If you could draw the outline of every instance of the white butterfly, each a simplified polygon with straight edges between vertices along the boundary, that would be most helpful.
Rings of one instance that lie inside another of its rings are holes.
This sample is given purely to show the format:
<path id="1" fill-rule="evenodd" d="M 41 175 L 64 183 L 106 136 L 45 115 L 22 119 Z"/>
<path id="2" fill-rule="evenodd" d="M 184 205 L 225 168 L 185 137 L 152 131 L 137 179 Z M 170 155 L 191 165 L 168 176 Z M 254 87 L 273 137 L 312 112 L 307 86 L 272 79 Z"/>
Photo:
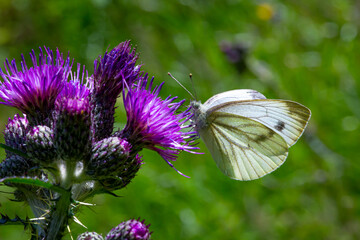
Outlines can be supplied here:
<path id="1" fill-rule="evenodd" d="M 296 102 L 284 100 L 270 100 L 260 93 L 254 90 L 233 90 L 218 94 L 210 98 L 203 104 L 193 100 L 191 104 L 194 114 L 195 128 L 205 143 L 218 167 L 223 173 L 233 179 L 240 180 L 252 180 L 257 179 L 273 171 L 283 164 L 288 154 L 288 150 L 298 139 L 302 134 L 310 118 L 311 114 L 310 110 L 306 107 Z"/>

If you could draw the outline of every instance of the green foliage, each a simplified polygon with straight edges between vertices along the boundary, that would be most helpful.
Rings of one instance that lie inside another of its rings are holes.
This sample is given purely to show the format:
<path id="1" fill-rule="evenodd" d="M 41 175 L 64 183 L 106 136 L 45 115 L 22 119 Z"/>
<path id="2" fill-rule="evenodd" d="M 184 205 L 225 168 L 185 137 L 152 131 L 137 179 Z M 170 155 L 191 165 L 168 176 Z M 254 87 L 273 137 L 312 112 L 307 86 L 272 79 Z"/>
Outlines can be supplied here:
<path id="1" fill-rule="evenodd" d="M 179 170 L 192 178 L 184 178 L 171 169 L 159 156 L 150 152 L 144 152 L 145 163 L 137 176 L 127 188 L 117 192 L 120 198 L 112 196 L 96 196 L 93 201 L 98 205 L 89 209 L 84 207 L 78 217 L 92 232 L 105 233 L 122 221 L 140 217 L 150 224 L 153 239 L 247 239 L 360 239 L 360 209 L 358 180 L 360 171 L 359 165 L 360 91 L 359 11 L 357 2 L 336 0 L 322 1 L 270 1 L 265 6 L 261 1 L 139 0 L 111 1 L 106 0 L 78 1 L 13 0 L 0 2 L 0 60 L 20 58 L 20 54 L 44 45 L 52 48 L 59 47 L 62 52 L 69 51 L 76 62 L 84 63 L 91 75 L 93 66 L 93 60 L 110 46 L 114 48 L 119 42 L 129 39 L 137 46 L 143 66 L 143 70 L 155 76 L 156 84 L 166 80 L 161 96 L 175 95 L 189 99 L 188 94 L 166 75 L 170 72 L 191 90 L 188 74 L 192 71 L 196 94 L 203 102 L 212 95 L 227 90 L 243 88 L 256 89 L 269 98 L 282 98 L 300 102 L 312 110 L 312 119 L 305 134 L 290 151 L 287 161 L 281 168 L 260 180 L 249 182 L 233 181 L 220 173 L 203 143 L 198 144 L 205 155 L 181 154 L 175 165 Z M 226 57 L 219 47 L 223 41 L 240 44 L 248 49 L 245 71 L 240 72 Z M 0 205 L 0 212 L 13 216 L 25 217 L 26 206 L 13 202 Z M 21 228 L 0 227 L 1 239 L 27 239 Z M 0 125 L 3 129 L 8 118 L 16 113 L 8 107 L 0 106 Z M 74 222 L 71 226 L 74 237 L 86 230 Z M 126 117 L 120 106 L 118 110 L 118 124 L 123 126 Z M 6 202 L 8 195 L 0 193 L 0 203 Z M 5 192 L 11 188 L 0 187 Z"/>
<path id="2" fill-rule="evenodd" d="M 46 189 L 57 192 L 61 194 L 65 194 L 66 192 L 66 190 L 58 186 L 52 184 L 48 182 L 45 182 L 41 180 L 32 178 L 18 177 L 6 177 L 8 178 L 0 179 L 0 183 L 9 184 L 7 185 L 16 184 L 25 184 Z"/>

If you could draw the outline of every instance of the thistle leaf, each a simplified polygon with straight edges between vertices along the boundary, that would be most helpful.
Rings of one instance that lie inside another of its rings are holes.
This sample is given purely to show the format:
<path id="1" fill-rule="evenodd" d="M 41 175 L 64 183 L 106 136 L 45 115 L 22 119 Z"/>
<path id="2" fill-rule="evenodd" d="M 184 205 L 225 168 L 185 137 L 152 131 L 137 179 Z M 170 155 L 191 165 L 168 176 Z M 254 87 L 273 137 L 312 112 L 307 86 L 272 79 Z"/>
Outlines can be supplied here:
<path id="1" fill-rule="evenodd" d="M 5 149 L 18 155 L 26 158 L 29 158 L 29 156 L 21 151 L 18 150 L 6 145 L 2 143 L 0 143 L 0 147 Z"/>
<path id="2" fill-rule="evenodd" d="M 47 182 L 38 179 L 19 177 L 5 177 L 7 178 L 0 179 L 0 183 L 11 183 L 22 184 L 26 184 L 39 187 L 45 188 L 49 190 L 57 192 L 61 194 L 67 193 L 68 192 L 64 189 L 51 183 Z"/>

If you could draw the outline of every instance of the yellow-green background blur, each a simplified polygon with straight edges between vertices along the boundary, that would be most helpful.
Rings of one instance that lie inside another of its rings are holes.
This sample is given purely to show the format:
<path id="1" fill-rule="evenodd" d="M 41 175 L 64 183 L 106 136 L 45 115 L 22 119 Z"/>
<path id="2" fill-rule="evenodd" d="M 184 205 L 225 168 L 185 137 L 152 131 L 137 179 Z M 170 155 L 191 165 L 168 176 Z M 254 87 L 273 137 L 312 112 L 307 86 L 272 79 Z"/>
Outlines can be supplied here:
<path id="1" fill-rule="evenodd" d="M 92 75 L 94 59 L 122 41 L 131 39 L 140 54 L 142 69 L 155 77 L 156 83 L 166 82 L 160 96 L 164 98 L 171 94 L 190 100 L 189 95 L 174 81 L 166 75 L 170 72 L 193 92 L 188 76 L 192 72 L 197 95 L 203 102 L 214 94 L 233 89 L 256 89 L 268 97 L 293 100 L 303 104 L 311 109 L 312 117 L 306 132 L 296 145 L 291 148 L 288 159 L 282 167 L 262 179 L 250 182 L 241 182 L 229 179 L 218 170 L 208 151 L 200 140 L 199 146 L 204 155 L 181 153 L 175 167 L 192 178 L 185 178 L 175 172 L 155 152 L 143 151 L 145 163 L 131 184 L 115 193 L 122 197 L 100 196 L 88 200 L 98 206 L 82 208 L 77 217 L 92 231 L 106 234 L 112 227 L 125 220 L 139 217 L 151 225 L 154 240 L 185 239 L 227 240 L 240 239 L 360 239 L 360 144 L 360 1 L 328 0 L 253 1 L 221 0 L 128 0 L 124 1 L 96 0 L 89 1 L 3 0 L 0 4 L 0 62 L 15 58 L 19 64 L 21 52 L 29 61 L 28 54 L 33 48 L 38 54 L 38 47 L 45 45 L 53 49 L 58 48 L 85 66 Z M 24 204 L 9 201 L 10 194 L 0 193 L 0 212 L 25 217 L 32 214 Z M 28 239 L 29 235 L 21 226 L 0 226 L 0 239 Z M 247 49 L 247 54 L 241 55 L 236 63 L 231 62 L 222 50 L 227 43 Z M 11 108 L 0 105 L 0 127 L 2 131 L 8 119 L 17 112 Z M 119 98 L 116 126 L 123 126 L 126 117 Z M 74 237 L 86 230 L 72 222 L 71 227 Z M 1 187 L 4 192 L 12 189 Z M 63 239 L 71 239 L 68 233 Z M 2 160 L 5 152 L 0 150 Z"/>

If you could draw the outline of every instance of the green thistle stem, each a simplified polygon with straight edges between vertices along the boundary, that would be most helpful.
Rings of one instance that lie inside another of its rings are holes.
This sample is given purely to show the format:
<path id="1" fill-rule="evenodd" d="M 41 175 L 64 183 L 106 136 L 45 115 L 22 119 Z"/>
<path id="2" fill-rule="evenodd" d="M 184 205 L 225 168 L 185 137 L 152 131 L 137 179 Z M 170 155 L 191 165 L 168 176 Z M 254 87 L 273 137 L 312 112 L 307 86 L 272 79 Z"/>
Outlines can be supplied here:
<path id="1" fill-rule="evenodd" d="M 69 220 L 71 216 L 70 210 L 72 201 L 72 194 L 71 190 L 73 185 L 74 176 L 74 172 L 76 168 L 76 161 L 72 161 L 61 161 L 59 164 L 59 168 L 61 173 L 60 186 L 64 189 L 69 189 L 58 196 L 60 196 L 55 205 L 55 207 L 52 211 L 51 215 L 49 219 L 49 224 L 46 239 L 51 240 L 57 240 L 62 238 L 64 230 L 68 224 Z"/>
<path id="2" fill-rule="evenodd" d="M 71 195 L 71 191 L 70 190 L 65 193 L 62 194 L 57 201 L 54 209 L 49 220 L 49 223 L 46 240 L 57 240 L 62 238 L 64 230 L 68 224 L 69 219 L 71 214 L 70 213 L 70 209 L 72 201 Z"/>

